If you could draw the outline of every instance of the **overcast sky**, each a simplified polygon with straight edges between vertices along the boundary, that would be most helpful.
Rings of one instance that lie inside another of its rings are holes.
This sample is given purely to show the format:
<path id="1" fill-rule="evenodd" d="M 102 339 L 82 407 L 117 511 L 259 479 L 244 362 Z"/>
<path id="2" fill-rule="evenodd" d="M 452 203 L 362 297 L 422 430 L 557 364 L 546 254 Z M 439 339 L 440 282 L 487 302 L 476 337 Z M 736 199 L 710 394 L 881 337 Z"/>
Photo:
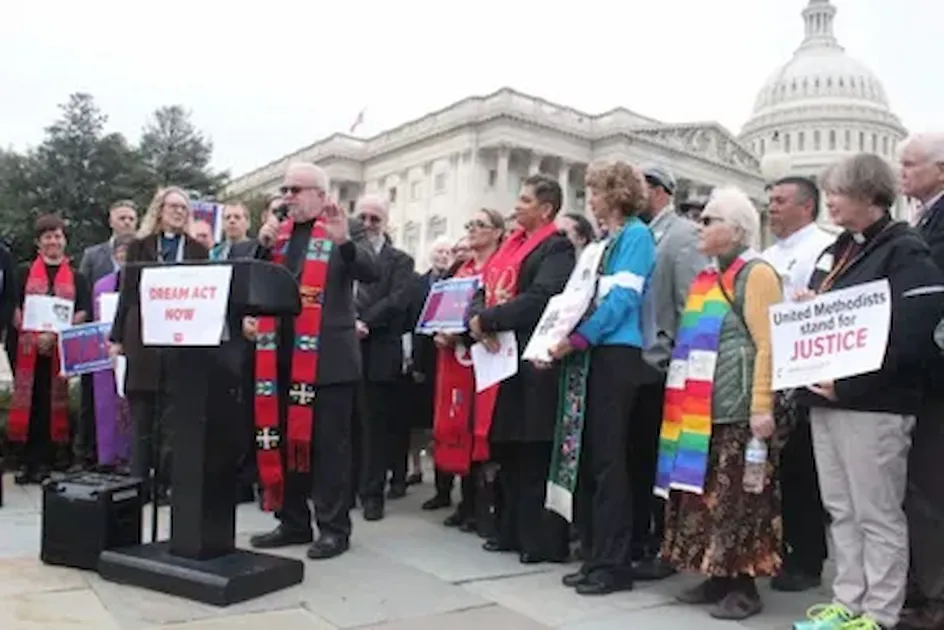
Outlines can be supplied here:
<path id="1" fill-rule="evenodd" d="M 149 113 L 164 104 L 181 104 L 192 110 L 194 121 L 215 141 L 215 165 L 239 174 L 336 131 L 346 131 L 363 107 L 367 118 L 357 135 L 371 135 L 464 97 L 508 86 L 595 114 L 619 105 L 665 121 L 717 120 L 736 133 L 750 115 L 756 92 L 768 76 L 793 53 L 804 35 L 800 12 L 809 0 L 587 0 L 557 3 L 534 0 L 486 0 L 447 2 L 440 0 L 268 0 L 264 1 L 164 0 L 144 3 L 125 0 L 0 0 L 0 145 L 22 149 L 37 142 L 71 91 L 90 91 L 110 118 L 109 127 L 136 139 Z M 832 0 L 838 9 L 836 33 L 849 54 L 866 63 L 883 81 L 895 110 L 910 129 L 944 129 L 944 86 L 939 75 L 944 54 L 944 0 Z"/>

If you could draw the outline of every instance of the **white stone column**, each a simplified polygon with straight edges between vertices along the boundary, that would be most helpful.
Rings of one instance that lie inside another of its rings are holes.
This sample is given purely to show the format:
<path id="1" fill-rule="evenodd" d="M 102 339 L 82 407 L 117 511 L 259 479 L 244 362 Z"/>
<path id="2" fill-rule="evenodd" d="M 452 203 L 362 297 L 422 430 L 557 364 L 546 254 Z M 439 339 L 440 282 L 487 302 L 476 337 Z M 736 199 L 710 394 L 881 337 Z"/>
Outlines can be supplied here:
<path id="1" fill-rule="evenodd" d="M 332 182 L 330 185 L 330 190 L 329 195 L 331 199 L 339 203 L 340 203 L 340 184 L 336 182 Z"/>
<path id="2" fill-rule="evenodd" d="M 509 170 L 510 148 L 506 145 L 500 145 L 498 148 L 497 171 L 496 183 L 497 199 L 500 207 L 499 210 L 503 212 L 503 208 L 507 200 L 509 188 L 508 184 Z"/>
<path id="3" fill-rule="evenodd" d="M 566 212 L 573 210 L 569 207 L 570 203 L 570 187 L 569 183 L 570 169 L 571 166 L 567 161 L 561 160 L 559 171 L 558 181 L 561 187 L 562 193 L 562 211 Z"/>
<path id="4" fill-rule="evenodd" d="M 531 152 L 531 161 L 529 167 L 529 175 L 534 175 L 540 173 L 540 168 L 542 157 L 535 152 Z"/>

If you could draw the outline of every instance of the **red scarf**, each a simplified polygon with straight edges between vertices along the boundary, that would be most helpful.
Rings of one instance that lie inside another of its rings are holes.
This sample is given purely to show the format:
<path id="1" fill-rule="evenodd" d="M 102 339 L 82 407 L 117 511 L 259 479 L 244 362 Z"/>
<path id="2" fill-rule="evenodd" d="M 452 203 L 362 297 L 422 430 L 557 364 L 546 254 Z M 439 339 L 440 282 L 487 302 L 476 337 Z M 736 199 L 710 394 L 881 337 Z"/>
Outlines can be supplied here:
<path id="1" fill-rule="evenodd" d="M 288 442 L 286 450 L 288 472 L 305 473 L 310 472 L 311 446 L 314 424 L 314 403 L 319 357 L 319 337 L 321 328 L 323 299 L 329 260 L 333 247 L 322 222 L 316 221 L 313 225 L 300 278 L 301 314 L 295 318 L 286 430 Z M 277 380 L 277 317 L 261 317 L 258 321 L 256 348 L 256 379 L 255 418 L 258 472 L 263 491 L 263 508 L 268 511 L 280 510 L 283 502 L 285 473 L 281 459 L 281 437 L 279 413 L 279 398 L 283 389 Z M 294 224 L 290 219 L 282 224 L 272 251 L 274 264 L 283 264 Z"/>
<path id="2" fill-rule="evenodd" d="M 489 308 L 507 303 L 518 294 L 519 272 L 522 263 L 536 248 L 557 232 L 557 227 L 550 223 L 529 236 L 522 228 L 512 232 L 489 262 L 484 274 L 485 306 Z M 474 414 L 473 461 L 487 461 L 489 457 L 488 439 L 500 384 L 495 385 L 476 394 Z"/>
<path id="3" fill-rule="evenodd" d="M 437 348 L 436 359 L 433 432 L 434 444 L 434 460 L 437 469 L 453 474 L 466 475 L 470 470 L 473 445 L 472 428 L 470 422 L 472 415 L 472 403 L 475 392 L 474 376 L 469 349 L 462 345 L 451 348 Z M 474 261 L 468 260 L 456 272 L 453 278 L 465 278 L 477 275 Z"/>
<path id="4" fill-rule="evenodd" d="M 13 399 L 8 419 L 7 434 L 11 442 L 26 443 L 28 439 L 35 371 L 38 355 L 37 339 L 41 333 L 25 331 L 19 331 Z M 50 435 L 53 442 L 59 444 L 69 444 L 70 432 L 68 414 L 68 381 L 59 375 L 60 361 L 57 340 L 54 344 L 50 357 L 51 368 Z M 25 286 L 25 295 L 50 295 L 47 267 L 41 257 L 37 257 L 30 267 Z M 54 278 L 52 295 L 74 301 L 76 292 L 73 272 L 67 259 L 63 259 Z"/>

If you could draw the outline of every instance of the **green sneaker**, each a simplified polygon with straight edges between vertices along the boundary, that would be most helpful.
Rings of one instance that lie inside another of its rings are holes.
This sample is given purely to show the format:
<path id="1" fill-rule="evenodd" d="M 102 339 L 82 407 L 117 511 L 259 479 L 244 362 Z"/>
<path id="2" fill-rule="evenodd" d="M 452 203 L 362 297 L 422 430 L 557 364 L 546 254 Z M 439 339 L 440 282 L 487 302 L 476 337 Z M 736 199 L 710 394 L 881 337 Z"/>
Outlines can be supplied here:
<path id="1" fill-rule="evenodd" d="M 794 630 L 861 630 L 857 625 L 854 629 L 846 624 L 859 621 L 850 611 L 840 604 L 821 604 L 811 607 L 807 612 L 807 620 L 796 622 L 793 626 Z M 862 630 L 869 630 L 866 626 Z"/>

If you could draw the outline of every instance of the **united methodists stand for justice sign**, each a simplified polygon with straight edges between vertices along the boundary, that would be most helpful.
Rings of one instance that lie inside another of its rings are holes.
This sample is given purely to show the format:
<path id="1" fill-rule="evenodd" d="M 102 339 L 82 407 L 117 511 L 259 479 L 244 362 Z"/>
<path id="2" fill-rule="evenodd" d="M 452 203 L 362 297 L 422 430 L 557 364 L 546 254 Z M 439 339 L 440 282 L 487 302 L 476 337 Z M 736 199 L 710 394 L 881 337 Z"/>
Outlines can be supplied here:
<path id="1" fill-rule="evenodd" d="M 142 270 L 140 282 L 140 299 L 142 318 L 142 341 L 145 346 L 216 346 L 220 343 L 229 297 L 232 267 L 228 265 L 201 265 L 197 266 L 180 266 L 150 267 Z"/>
<path id="2" fill-rule="evenodd" d="M 773 366 L 773 389 L 779 391 L 874 372 L 882 366 L 888 342 L 891 317 L 891 294 L 889 282 L 884 279 L 820 295 L 809 301 L 778 304 L 770 308 L 769 314 L 772 332 Z"/>

